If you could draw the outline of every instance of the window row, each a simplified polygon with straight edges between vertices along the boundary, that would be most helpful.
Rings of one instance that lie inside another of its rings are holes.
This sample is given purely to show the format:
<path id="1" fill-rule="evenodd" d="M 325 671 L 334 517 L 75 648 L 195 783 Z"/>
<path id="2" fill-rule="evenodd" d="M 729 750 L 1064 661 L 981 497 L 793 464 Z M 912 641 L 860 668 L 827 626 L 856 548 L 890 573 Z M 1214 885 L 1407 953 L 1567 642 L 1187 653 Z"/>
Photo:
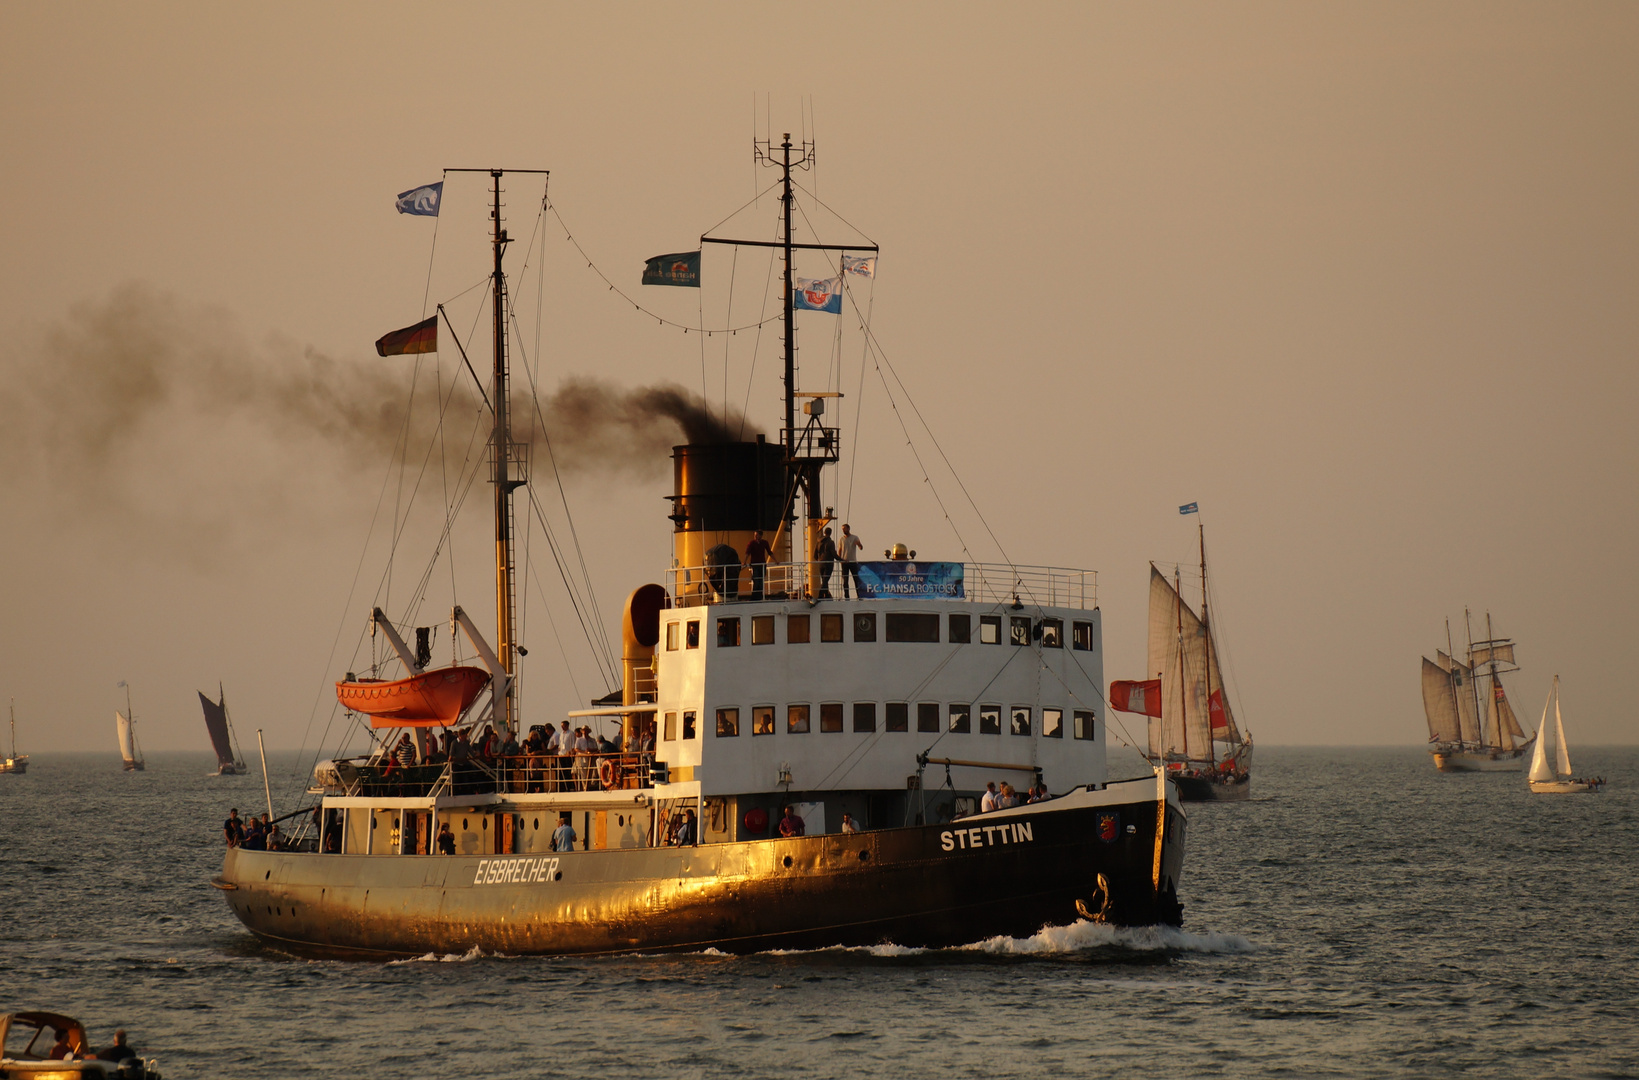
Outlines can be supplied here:
<path id="1" fill-rule="evenodd" d="M 943 708 L 940 704 L 924 702 L 915 704 L 916 732 L 971 733 L 974 705 L 956 703 Z M 816 707 L 806 703 L 786 705 L 785 729 L 788 734 L 807 734 L 817 713 L 818 730 L 823 733 L 844 732 L 845 704 L 824 702 Z M 1005 713 L 1008 729 L 1015 736 L 1030 736 L 1034 730 L 1032 706 L 977 705 L 979 734 L 1002 734 Z M 698 717 L 695 711 L 665 712 L 661 733 L 664 741 L 696 739 Z M 857 733 L 875 733 L 878 729 L 878 702 L 852 702 L 852 730 Z M 889 732 L 909 732 L 912 704 L 903 702 L 885 703 L 882 730 Z M 750 735 L 775 735 L 778 707 L 767 705 L 749 709 Z M 727 707 L 715 710 L 717 737 L 737 737 L 741 732 L 741 708 Z M 1090 710 L 1072 710 L 1072 738 L 1089 741 L 1096 738 L 1096 714 Z M 1064 738 L 1064 709 L 1044 708 L 1040 710 L 1041 737 Z"/>
<path id="2" fill-rule="evenodd" d="M 940 643 L 942 617 L 939 613 L 884 612 L 882 638 L 889 642 Z M 878 640 L 878 611 L 858 611 L 848 615 L 838 612 L 819 614 L 819 642 L 843 643 L 845 620 L 851 622 L 853 642 L 874 642 Z M 1063 648 L 1063 619 L 1055 618 L 1038 619 L 1016 615 L 1006 617 L 1007 642 L 1020 647 L 1038 640 L 1044 648 Z M 666 623 L 666 651 L 700 647 L 700 619 Z M 787 644 L 812 642 L 812 614 L 804 612 L 785 615 Z M 749 616 L 751 645 L 776 644 L 776 614 Z M 965 613 L 949 613 L 946 642 L 966 644 L 973 641 L 972 615 Z M 729 616 L 716 619 L 717 646 L 722 647 L 740 646 L 742 617 Z M 978 643 L 999 644 L 1003 642 L 1003 615 L 980 615 Z M 1070 648 L 1083 651 L 1093 650 L 1093 623 L 1074 620 L 1071 625 Z"/>

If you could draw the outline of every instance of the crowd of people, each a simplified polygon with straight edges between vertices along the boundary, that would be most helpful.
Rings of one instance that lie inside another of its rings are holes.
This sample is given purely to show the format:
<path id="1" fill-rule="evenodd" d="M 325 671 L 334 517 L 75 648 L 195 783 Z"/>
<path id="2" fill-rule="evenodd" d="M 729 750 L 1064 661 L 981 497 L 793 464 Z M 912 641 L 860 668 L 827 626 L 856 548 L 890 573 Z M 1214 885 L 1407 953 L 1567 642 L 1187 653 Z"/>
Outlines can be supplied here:
<path id="1" fill-rule="evenodd" d="M 75 1044 L 75 1033 L 69 1029 L 57 1028 L 53 1032 L 55 1040 L 46 1060 L 74 1061 L 86 1059 L 86 1047 Z M 127 1044 L 127 1032 L 122 1028 L 115 1032 L 114 1043 L 94 1053 L 95 1060 L 119 1063 L 131 1058 L 138 1058 L 137 1053 Z"/>
<path id="2" fill-rule="evenodd" d="M 1010 783 L 989 781 L 980 802 L 979 813 L 985 813 L 1043 801 L 1050 797 L 1045 783 L 1032 784 L 1022 797 Z"/>
<path id="3" fill-rule="evenodd" d="M 371 777 L 372 783 L 399 784 L 415 781 L 432 782 L 437 776 L 417 775 L 419 768 L 433 766 L 441 774 L 446 763 L 481 777 L 485 771 L 504 783 L 504 789 L 519 792 L 591 791 L 605 787 L 605 778 L 599 776 L 599 760 L 625 754 L 651 755 L 654 750 L 653 722 L 643 724 L 630 749 L 624 746 L 620 731 L 610 736 L 597 734 L 590 725 L 572 727 L 567 719 L 556 730 L 549 725 L 533 725 L 521 743 L 514 732 L 498 733 L 491 725 L 432 734 L 424 755 L 409 733 L 402 734 L 396 744 L 378 758 L 380 772 Z M 646 769 L 645 756 L 634 763 L 617 760 L 616 786 L 624 766 Z"/>
<path id="4" fill-rule="evenodd" d="M 741 571 L 750 570 L 750 599 L 757 602 L 767 598 L 767 568 L 772 559 L 773 545 L 759 529 L 748 543 L 743 555 L 729 544 L 718 544 L 705 551 L 707 583 L 717 596 L 730 601 L 739 599 Z M 815 599 L 832 599 L 831 582 L 840 565 L 842 599 L 850 599 L 850 585 L 855 596 L 860 596 L 860 564 L 864 543 L 846 522 L 841 527 L 841 535 L 835 538 L 830 527 L 824 527 L 812 553 L 814 579 L 810 584 L 810 595 Z M 901 544 L 896 544 L 884 554 L 891 561 L 903 561 L 915 556 Z"/>
<path id="5" fill-rule="evenodd" d="M 284 843 L 277 822 L 270 821 L 270 815 L 265 813 L 258 818 L 254 813 L 246 819 L 240 819 L 238 808 L 231 808 L 229 816 L 223 823 L 223 833 L 226 846 L 259 851 L 280 851 Z"/>

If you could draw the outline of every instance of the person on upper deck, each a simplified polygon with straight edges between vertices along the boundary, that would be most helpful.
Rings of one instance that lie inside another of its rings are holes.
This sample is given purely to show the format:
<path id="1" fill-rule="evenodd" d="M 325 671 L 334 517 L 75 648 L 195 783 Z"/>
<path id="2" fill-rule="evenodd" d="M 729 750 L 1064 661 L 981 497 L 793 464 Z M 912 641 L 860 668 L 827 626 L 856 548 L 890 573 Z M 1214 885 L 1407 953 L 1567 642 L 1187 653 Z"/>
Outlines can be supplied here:
<path id="1" fill-rule="evenodd" d="M 830 527 L 825 527 L 815 548 L 814 555 L 818 580 L 818 590 L 815 594 L 816 599 L 832 599 L 829 582 L 834 571 L 837 549 Z"/>
<path id="2" fill-rule="evenodd" d="M 272 823 L 267 826 L 265 837 L 265 848 L 269 851 L 278 851 L 282 849 L 282 843 L 277 823 Z"/>
<path id="3" fill-rule="evenodd" d="M 135 1051 L 127 1045 L 127 1032 L 123 1029 L 116 1030 L 113 1044 L 99 1051 L 96 1056 L 99 1060 L 118 1062 L 138 1057 Z"/>
<path id="4" fill-rule="evenodd" d="M 516 737 L 515 733 L 509 730 L 504 741 L 502 743 L 499 750 L 500 755 L 504 757 L 513 757 L 518 756 L 521 752 L 521 748 Z"/>
<path id="5" fill-rule="evenodd" d="M 763 530 L 757 530 L 748 545 L 745 554 L 745 564 L 751 568 L 751 600 L 759 601 L 764 600 L 766 564 L 769 560 L 772 552 L 772 546 L 764 537 Z"/>
<path id="6" fill-rule="evenodd" d="M 245 850 L 266 851 L 266 837 L 260 823 L 253 814 L 245 828 L 239 847 Z"/>
<path id="7" fill-rule="evenodd" d="M 237 808 L 231 808 L 229 817 L 224 821 L 223 828 L 224 839 L 227 847 L 235 847 L 241 844 L 244 834 L 244 825 L 240 819 Z"/>
<path id="8" fill-rule="evenodd" d="M 842 533 L 839 551 L 842 573 L 841 585 L 844 600 L 850 597 L 850 576 L 853 580 L 854 594 L 859 596 L 859 558 L 863 545 L 858 535 L 851 532 L 851 526 L 845 522 L 842 526 Z"/>
<path id="9" fill-rule="evenodd" d="M 394 756 L 401 767 L 406 769 L 415 765 L 417 757 L 416 749 L 408 733 L 403 733 L 394 751 Z"/>
<path id="10" fill-rule="evenodd" d="M 795 815 L 792 806 L 786 806 L 783 811 L 783 815 L 778 825 L 778 830 L 781 836 L 787 838 L 805 836 L 805 822 L 802 818 Z"/>

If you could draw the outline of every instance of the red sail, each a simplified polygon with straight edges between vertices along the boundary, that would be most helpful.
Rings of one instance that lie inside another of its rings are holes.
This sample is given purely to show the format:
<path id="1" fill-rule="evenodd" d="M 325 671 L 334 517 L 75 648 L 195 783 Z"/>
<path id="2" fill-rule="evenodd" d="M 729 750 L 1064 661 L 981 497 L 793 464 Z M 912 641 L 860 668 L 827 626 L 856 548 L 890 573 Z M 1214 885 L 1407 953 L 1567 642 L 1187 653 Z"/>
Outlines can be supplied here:
<path id="1" fill-rule="evenodd" d="M 1224 710 L 1221 690 L 1215 690 L 1209 697 L 1209 712 L 1211 728 L 1215 736 L 1222 732 L 1227 736 L 1229 726 Z"/>
<path id="2" fill-rule="evenodd" d="M 452 725 L 472 703 L 490 679 L 489 672 L 477 667 L 455 666 L 436 670 L 395 681 L 372 680 L 340 681 L 335 685 L 338 699 L 347 709 L 369 715 L 373 728 Z"/>
<path id="3" fill-rule="evenodd" d="M 1109 697 L 1110 705 L 1120 711 L 1138 713 L 1154 717 L 1162 717 L 1161 681 L 1157 679 L 1146 681 L 1115 681 L 1111 683 Z"/>

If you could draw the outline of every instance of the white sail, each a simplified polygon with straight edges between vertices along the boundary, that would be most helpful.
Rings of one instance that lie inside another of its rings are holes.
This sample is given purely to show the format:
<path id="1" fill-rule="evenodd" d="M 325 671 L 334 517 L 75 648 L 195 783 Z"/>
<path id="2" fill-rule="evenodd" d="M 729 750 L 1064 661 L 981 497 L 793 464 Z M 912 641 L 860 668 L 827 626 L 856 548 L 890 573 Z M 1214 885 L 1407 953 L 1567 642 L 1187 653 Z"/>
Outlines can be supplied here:
<path id="1" fill-rule="evenodd" d="M 1548 759 L 1548 745 L 1552 740 L 1551 730 L 1547 722 L 1549 706 L 1554 707 L 1556 717 L 1558 716 L 1557 697 L 1557 676 L 1545 704 L 1528 776 L 1528 781 L 1541 782 L 1555 780 L 1555 772 Z"/>
<path id="2" fill-rule="evenodd" d="M 124 762 L 131 763 L 136 760 L 131 721 L 124 713 L 116 710 L 116 726 L 119 745 Z"/>
<path id="3" fill-rule="evenodd" d="M 1471 669 L 1452 659 L 1452 682 L 1462 741 L 1466 743 L 1479 744 L 1481 740 L 1476 704 L 1471 684 L 1473 676 Z"/>
<path id="4" fill-rule="evenodd" d="M 1422 661 L 1422 692 L 1431 741 L 1453 743 L 1459 740 L 1459 720 L 1453 693 L 1453 685 L 1450 675 L 1438 665 L 1424 657 Z"/>
<path id="5" fill-rule="evenodd" d="M 1149 668 L 1162 680 L 1162 721 L 1151 724 L 1151 752 L 1153 756 L 1185 756 L 1192 760 L 1212 759 L 1211 732 L 1206 690 L 1206 637 L 1199 619 L 1164 576 L 1152 565 L 1148 646 Z"/>
<path id="6" fill-rule="evenodd" d="M 1470 661 L 1471 665 L 1477 667 L 1483 664 L 1493 662 L 1515 664 L 1514 647 L 1513 642 L 1482 645 L 1472 650 Z"/>
<path id="7" fill-rule="evenodd" d="M 1557 690 L 1558 682 L 1556 674 L 1554 686 L 1554 693 L 1556 770 L 1561 778 L 1569 779 L 1573 774 L 1568 752 L 1568 746 L 1565 738 L 1558 694 Z"/>
<path id="8" fill-rule="evenodd" d="M 1481 698 L 1485 702 L 1484 719 L 1482 730 L 1482 744 L 1488 746 L 1500 746 L 1499 730 L 1499 720 L 1495 697 L 1495 679 L 1485 679 L 1485 688 L 1481 693 Z"/>

